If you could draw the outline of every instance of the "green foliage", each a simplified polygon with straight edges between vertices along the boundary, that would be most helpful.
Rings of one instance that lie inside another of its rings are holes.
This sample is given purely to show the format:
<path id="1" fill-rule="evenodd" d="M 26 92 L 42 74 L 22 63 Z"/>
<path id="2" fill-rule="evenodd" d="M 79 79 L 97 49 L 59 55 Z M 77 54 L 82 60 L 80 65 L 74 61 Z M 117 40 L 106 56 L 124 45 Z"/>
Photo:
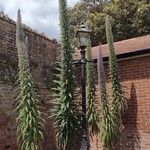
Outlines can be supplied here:
<path id="1" fill-rule="evenodd" d="M 105 40 L 105 25 L 104 27 L 105 21 L 105 13 L 92 12 L 94 13 L 90 13 L 90 14 L 87 21 L 88 26 L 91 28 L 92 32 L 92 45 L 97 45 L 101 40 L 102 44 Z"/>
<path id="2" fill-rule="evenodd" d="M 100 132 L 100 137 L 105 149 L 110 150 L 111 150 L 113 144 L 117 136 L 117 135 L 116 128 L 115 130 L 116 125 L 114 121 L 115 117 L 110 110 L 111 108 L 109 101 L 109 97 L 107 96 L 106 87 L 106 83 L 104 67 L 103 62 L 101 49 L 101 45 L 100 48 L 98 52 L 97 62 L 98 78 L 99 96 L 101 106 L 100 121 L 100 126 L 99 124 Z"/>
<path id="3" fill-rule="evenodd" d="M 83 3 L 77 3 L 73 8 L 69 7 L 71 8 L 68 8 L 68 13 L 70 26 L 71 38 L 70 36 L 71 40 L 72 47 L 76 47 L 74 46 L 77 45 L 76 36 L 76 32 L 78 28 L 79 30 L 80 25 L 82 22 L 86 22 L 86 17 L 84 17 L 88 15 L 86 10 L 87 10 L 87 8 L 85 4 Z"/>
<path id="4" fill-rule="evenodd" d="M 94 7 L 94 10 L 96 6 L 97 8 L 97 5 L 100 5 L 105 3 L 109 1 L 107 0 L 81 0 L 81 2 L 82 2 L 88 6 L 89 8 L 90 6 L 90 10 L 92 8 L 93 9 Z"/>
<path id="5" fill-rule="evenodd" d="M 87 108 L 87 114 L 89 130 L 91 134 L 96 135 L 99 133 L 99 112 L 98 107 L 97 109 L 98 103 L 96 101 L 96 94 L 95 77 L 95 73 L 94 64 L 90 62 L 87 62 L 86 66 L 87 72 L 87 83 L 86 92 Z M 91 48 L 90 45 L 87 49 L 87 57 L 86 55 L 87 60 L 92 60 Z"/>
<path id="6" fill-rule="evenodd" d="M 77 45 L 76 44 L 76 40 L 75 35 L 76 31 L 83 22 L 87 22 L 88 23 L 89 21 L 89 17 L 91 13 L 97 11 L 95 10 L 100 10 L 98 9 L 102 6 L 101 2 L 100 4 L 97 4 L 93 6 L 93 2 L 91 6 L 91 2 L 89 5 L 89 2 L 85 2 L 85 1 L 83 2 L 78 2 L 77 5 L 76 3 L 74 7 L 70 7 L 68 10 L 69 19 L 70 23 L 70 27 L 72 35 L 71 38 L 73 46 Z M 92 46 L 95 39 L 93 39 L 94 38 L 93 31 L 94 30 L 92 30 Z M 88 24 L 89 27 L 91 28 L 92 27 Z"/>
<path id="7" fill-rule="evenodd" d="M 80 0 L 86 3 L 95 3 L 93 4 L 97 3 L 101 3 L 107 0 Z"/>
<path id="8" fill-rule="evenodd" d="M 150 16 L 148 15 L 150 12 L 150 5 L 145 3 L 145 0 L 140 0 L 142 1 L 137 0 L 131 1 L 133 0 L 127 0 L 125 1 L 121 0 L 117 0 L 111 3 L 110 3 L 105 7 L 104 12 L 109 15 L 113 18 L 113 29 L 115 37 L 115 40 L 122 40 L 130 38 L 144 35 L 149 34 L 150 30 L 149 23 L 150 25 Z"/>
<path id="9" fill-rule="evenodd" d="M 150 10 L 150 5 L 148 1 L 144 0 L 112 0 L 110 1 L 105 1 L 101 3 L 96 3 L 89 6 L 88 4 L 88 6 L 84 3 L 90 3 L 91 5 L 91 1 L 82 2 L 79 3 L 73 7 L 69 9 L 69 15 L 71 20 L 71 26 L 75 25 L 80 25 L 81 23 L 86 21 L 89 27 L 92 31 L 92 45 L 98 45 L 99 42 L 106 43 L 105 30 L 105 18 L 107 14 L 111 16 L 113 20 L 112 29 L 113 27 L 115 41 L 122 40 L 139 36 L 145 35 L 150 33 L 150 25 L 149 27 L 150 21 L 150 14 L 149 16 Z M 82 15 L 82 19 L 77 19 L 79 15 L 83 14 L 83 12 L 85 12 L 89 11 L 89 15 L 87 12 L 86 15 Z M 80 6 L 84 6 L 83 8 Z"/>
<path id="10" fill-rule="evenodd" d="M 101 118 L 100 128 L 100 132 L 102 143 L 103 143 L 105 148 L 111 150 L 115 142 L 116 142 L 122 127 L 121 115 L 121 111 L 124 110 L 125 106 L 126 106 L 126 102 L 123 96 L 123 92 L 121 86 L 119 77 L 118 72 L 117 60 L 116 57 L 113 44 L 113 36 L 110 21 L 109 17 L 107 15 L 106 20 L 106 33 L 107 41 L 109 49 L 109 65 L 111 84 L 111 89 L 112 95 L 109 99 L 110 102 L 108 102 L 108 100 L 106 92 L 106 86 L 103 66 L 102 62 L 102 58 L 101 54 L 99 57 L 99 61 L 98 65 L 99 65 L 98 69 L 99 73 L 100 95 L 101 99 L 103 116 Z"/>
<path id="11" fill-rule="evenodd" d="M 27 45 L 21 22 L 21 16 L 20 11 L 19 9 L 17 18 L 16 35 L 16 43 L 18 51 L 19 65 L 19 72 L 18 77 L 19 75 L 18 82 L 18 90 L 17 105 L 18 103 L 16 110 L 18 115 L 17 118 L 17 140 L 19 145 L 19 149 L 22 150 L 37 150 L 41 148 L 41 141 L 43 138 L 42 130 L 43 126 L 43 122 L 44 120 L 42 119 L 40 109 L 39 102 L 36 98 L 36 94 L 34 88 L 34 83 L 33 83 L 29 68 L 29 61 L 28 56 Z"/>
<path id="12" fill-rule="evenodd" d="M 109 49 L 109 64 L 110 76 L 112 87 L 112 99 L 114 100 L 112 100 L 115 106 L 118 107 L 119 110 L 123 110 L 126 104 L 125 105 L 125 100 L 123 96 L 123 94 L 124 94 L 122 90 L 120 81 L 118 71 L 117 59 L 115 53 L 114 47 L 113 45 L 114 39 L 113 41 L 113 36 L 110 20 L 108 16 L 106 18 L 106 33 L 107 41 Z"/>
<path id="13" fill-rule="evenodd" d="M 55 81 L 56 85 L 54 89 L 54 98 L 53 102 L 52 115 L 54 119 L 54 125 L 56 133 L 56 137 L 58 148 L 59 149 L 68 150 L 72 149 L 72 148 L 76 142 L 76 140 L 80 126 L 81 115 L 79 113 L 78 106 L 75 100 L 74 92 L 75 90 L 75 86 L 73 72 L 72 62 L 73 58 L 72 59 L 73 49 L 71 48 L 70 41 L 69 20 L 68 21 L 67 7 L 66 0 L 59 0 L 60 21 L 61 33 L 61 61 L 59 64 L 60 66 L 61 67 L 57 69 L 59 73 L 57 76 L 57 80 Z"/>
<path id="14" fill-rule="evenodd" d="M 114 42 L 113 37 L 111 25 L 110 20 L 110 19 L 107 15 L 106 20 L 106 34 L 109 51 L 109 65 L 110 75 L 111 93 L 111 97 L 108 97 L 106 87 L 106 82 L 104 68 L 103 61 L 102 57 L 101 46 L 98 54 L 97 64 L 98 76 L 99 94 L 101 105 L 100 125 L 100 134 L 101 140 L 103 144 L 105 149 L 110 150 L 112 149 L 116 141 L 118 140 L 119 134 L 121 131 L 122 125 L 121 116 L 121 112 L 125 109 L 126 103 L 120 81 L 118 71 L 117 61 L 114 49 L 113 42 Z"/>

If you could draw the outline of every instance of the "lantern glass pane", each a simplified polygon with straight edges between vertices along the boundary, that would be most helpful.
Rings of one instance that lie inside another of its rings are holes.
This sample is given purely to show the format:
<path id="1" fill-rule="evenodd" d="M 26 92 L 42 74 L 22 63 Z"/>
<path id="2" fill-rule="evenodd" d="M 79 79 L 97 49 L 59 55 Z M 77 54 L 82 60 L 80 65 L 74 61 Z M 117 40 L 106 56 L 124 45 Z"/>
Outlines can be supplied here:
<path id="1" fill-rule="evenodd" d="M 87 38 L 85 37 L 80 37 L 80 46 L 87 46 Z"/>
<path id="2" fill-rule="evenodd" d="M 88 44 L 89 37 L 89 33 L 87 32 L 80 32 L 79 34 L 80 42 L 80 46 L 87 46 Z"/>

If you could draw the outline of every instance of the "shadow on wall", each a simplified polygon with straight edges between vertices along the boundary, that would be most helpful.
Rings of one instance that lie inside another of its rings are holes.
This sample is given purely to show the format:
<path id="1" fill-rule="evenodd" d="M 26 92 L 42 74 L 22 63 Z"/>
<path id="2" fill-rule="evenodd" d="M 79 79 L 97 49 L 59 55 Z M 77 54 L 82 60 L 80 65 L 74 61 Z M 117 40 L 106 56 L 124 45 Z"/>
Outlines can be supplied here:
<path id="1" fill-rule="evenodd" d="M 130 93 L 130 100 L 128 100 L 128 108 L 125 113 L 125 120 L 124 118 L 125 124 L 125 132 L 124 139 L 122 145 L 124 145 L 124 146 L 123 150 L 141 150 L 141 147 L 140 142 L 141 144 L 140 138 L 140 134 L 138 130 L 137 123 L 137 111 L 138 113 L 137 104 L 137 100 L 136 89 L 134 83 L 132 82 Z"/>

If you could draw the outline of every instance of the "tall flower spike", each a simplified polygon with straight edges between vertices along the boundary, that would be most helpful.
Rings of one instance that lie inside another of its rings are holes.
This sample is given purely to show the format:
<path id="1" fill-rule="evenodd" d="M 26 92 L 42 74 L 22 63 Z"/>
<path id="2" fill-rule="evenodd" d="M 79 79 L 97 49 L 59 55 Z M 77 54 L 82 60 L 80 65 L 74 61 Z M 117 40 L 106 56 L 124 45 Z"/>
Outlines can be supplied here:
<path id="1" fill-rule="evenodd" d="M 54 125 L 56 133 L 56 137 L 58 149 L 69 150 L 73 148 L 77 138 L 77 134 L 80 127 L 80 120 L 81 120 L 78 109 L 77 102 L 74 95 L 75 89 L 75 85 L 73 73 L 73 68 L 72 64 L 73 58 L 72 59 L 73 52 L 73 48 L 72 50 L 70 40 L 69 21 L 67 11 L 67 4 L 66 0 L 59 0 L 60 23 L 61 31 L 61 57 L 60 70 L 60 75 L 56 76 L 59 78 L 56 82 L 56 86 L 54 95 L 53 106 L 52 111 L 52 115 L 54 119 Z"/>
<path id="2" fill-rule="evenodd" d="M 16 40 L 25 40 L 25 35 L 23 31 L 22 22 L 22 20 L 21 13 L 20 8 L 17 13 L 17 17 L 16 30 L 16 36 L 19 38 Z"/>
<path id="3" fill-rule="evenodd" d="M 95 72 L 94 63 L 92 62 L 87 62 L 86 66 L 87 72 L 87 84 L 86 91 L 87 107 L 87 117 L 89 126 L 89 130 L 91 134 L 96 135 L 99 133 L 99 111 L 98 106 L 97 108 L 98 102 L 96 100 L 96 93 L 95 76 Z M 86 56 L 88 60 L 92 60 L 91 46 L 91 42 L 89 40 L 89 46 L 88 44 Z"/>
<path id="4" fill-rule="evenodd" d="M 26 45 L 24 53 L 25 54 L 25 58 L 27 63 L 28 68 L 29 66 L 29 47 L 28 43 L 29 45 L 28 41 L 28 37 L 26 35 L 25 38 L 25 45 Z"/>
<path id="5" fill-rule="evenodd" d="M 19 150 L 36 150 L 41 149 L 41 142 L 43 138 L 42 130 L 43 128 L 43 121 L 40 110 L 39 109 L 39 102 L 36 98 L 36 95 L 34 87 L 35 87 L 30 73 L 29 66 L 28 49 L 27 42 L 25 39 L 21 21 L 21 16 L 20 11 L 19 9 L 17 18 L 16 35 L 16 43 L 18 51 L 19 66 L 18 81 L 18 87 L 17 105 L 18 103 L 16 110 L 18 115 L 17 118 L 17 138 L 18 146 Z"/>
<path id="6" fill-rule="evenodd" d="M 104 146 L 104 149 L 107 150 L 111 150 L 112 148 L 113 142 L 114 144 L 114 139 L 116 138 L 116 134 L 114 128 L 115 130 L 114 118 L 111 111 L 110 107 L 106 90 L 106 79 L 103 61 L 102 54 L 101 43 L 99 46 L 99 49 L 97 53 L 97 62 L 98 78 L 99 96 L 100 101 L 101 105 L 100 110 L 101 111 L 100 116 L 100 134 L 101 140 Z"/>
<path id="7" fill-rule="evenodd" d="M 103 115 L 102 120 L 100 125 L 101 135 L 100 133 L 102 142 L 104 145 L 105 149 L 111 150 L 113 145 L 114 145 L 117 140 L 118 136 L 119 135 L 122 121 L 121 120 L 121 109 L 124 108 L 124 100 L 120 82 L 118 74 L 117 64 L 117 60 L 115 54 L 113 43 L 113 36 L 110 21 L 108 15 L 106 18 L 106 34 L 109 51 L 109 65 L 111 84 L 111 89 L 112 95 L 110 99 L 109 97 L 110 102 L 109 103 L 107 102 L 108 105 L 102 105 L 103 107 Z"/>
<path id="8" fill-rule="evenodd" d="M 108 102 L 107 101 L 106 86 L 106 79 L 104 67 L 102 55 L 101 43 L 100 42 L 99 49 L 97 52 L 97 65 L 98 77 L 99 93 L 101 101 L 100 100 L 101 105 L 106 105 L 104 104 Z"/>
<path id="9" fill-rule="evenodd" d="M 99 50 L 97 52 L 97 63 L 98 79 L 98 85 L 99 93 L 98 97 L 99 95 L 100 105 L 100 124 L 99 126 L 100 130 L 100 134 L 101 140 L 105 148 L 108 147 L 109 147 L 110 144 L 107 139 L 109 139 L 109 134 L 110 134 L 108 130 L 107 131 L 109 124 L 110 126 L 110 121 L 109 117 L 110 115 L 109 111 L 108 98 L 106 92 L 106 86 L 105 73 L 103 61 L 101 47 L 101 43 L 99 46 Z"/>
<path id="10" fill-rule="evenodd" d="M 109 16 L 106 16 L 106 35 L 109 51 L 109 63 L 110 77 L 112 89 L 112 94 L 113 102 L 115 103 L 116 107 L 118 107 L 119 110 L 124 110 L 125 106 L 126 106 L 126 102 L 124 97 L 123 95 L 124 91 L 123 93 L 122 89 L 119 76 L 118 71 L 117 59 L 115 54 L 114 45 L 113 46 L 114 40 L 112 30 L 112 29 Z"/>

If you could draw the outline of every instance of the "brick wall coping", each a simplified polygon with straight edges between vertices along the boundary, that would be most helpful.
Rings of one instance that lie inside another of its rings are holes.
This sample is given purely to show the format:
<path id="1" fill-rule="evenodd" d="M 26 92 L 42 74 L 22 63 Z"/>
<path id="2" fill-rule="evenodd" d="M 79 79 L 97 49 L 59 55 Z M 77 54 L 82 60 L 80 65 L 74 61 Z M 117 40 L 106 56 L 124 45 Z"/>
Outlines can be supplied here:
<path id="1" fill-rule="evenodd" d="M 38 32 L 38 31 L 31 28 L 25 24 L 23 24 L 23 28 L 28 31 L 38 35 L 39 36 L 45 39 L 50 41 L 55 44 L 56 43 L 55 40 L 53 40 L 47 37 L 44 32 L 42 33 Z M 0 19 L 6 21 L 11 24 L 16 25 L 16 22 L 12 19 L 7 16 L 9 15 L 7 15 L 2 12 L 0 12 Z"/>
<path id="2" fill-rule="evenodd" d="M 115 51 L 118 57 L 119 56 L 128 57 L 130 55 L 140 55 L 144 53 L 150 53 L 150 33 L 149 35 L 141 36 L 142 37 L 133 38 L 129 39 L 116 42 L 114 42 L 114 45 Z M 105 45 L 101 45 L 102 54 L 104 58 L 107 58 L 109 55 L 108 49 L 108 45 L 106 43 Z M 100 46 L 94 46 L 96 47 L 92 47 L 92 57 L 93 59 L 97 59 L 97 52 L 100 48 Z M 75 50 L 74 60 L 75 59 L 77 60 L 80 59 L 80 54 L 79 50 Z"/>

